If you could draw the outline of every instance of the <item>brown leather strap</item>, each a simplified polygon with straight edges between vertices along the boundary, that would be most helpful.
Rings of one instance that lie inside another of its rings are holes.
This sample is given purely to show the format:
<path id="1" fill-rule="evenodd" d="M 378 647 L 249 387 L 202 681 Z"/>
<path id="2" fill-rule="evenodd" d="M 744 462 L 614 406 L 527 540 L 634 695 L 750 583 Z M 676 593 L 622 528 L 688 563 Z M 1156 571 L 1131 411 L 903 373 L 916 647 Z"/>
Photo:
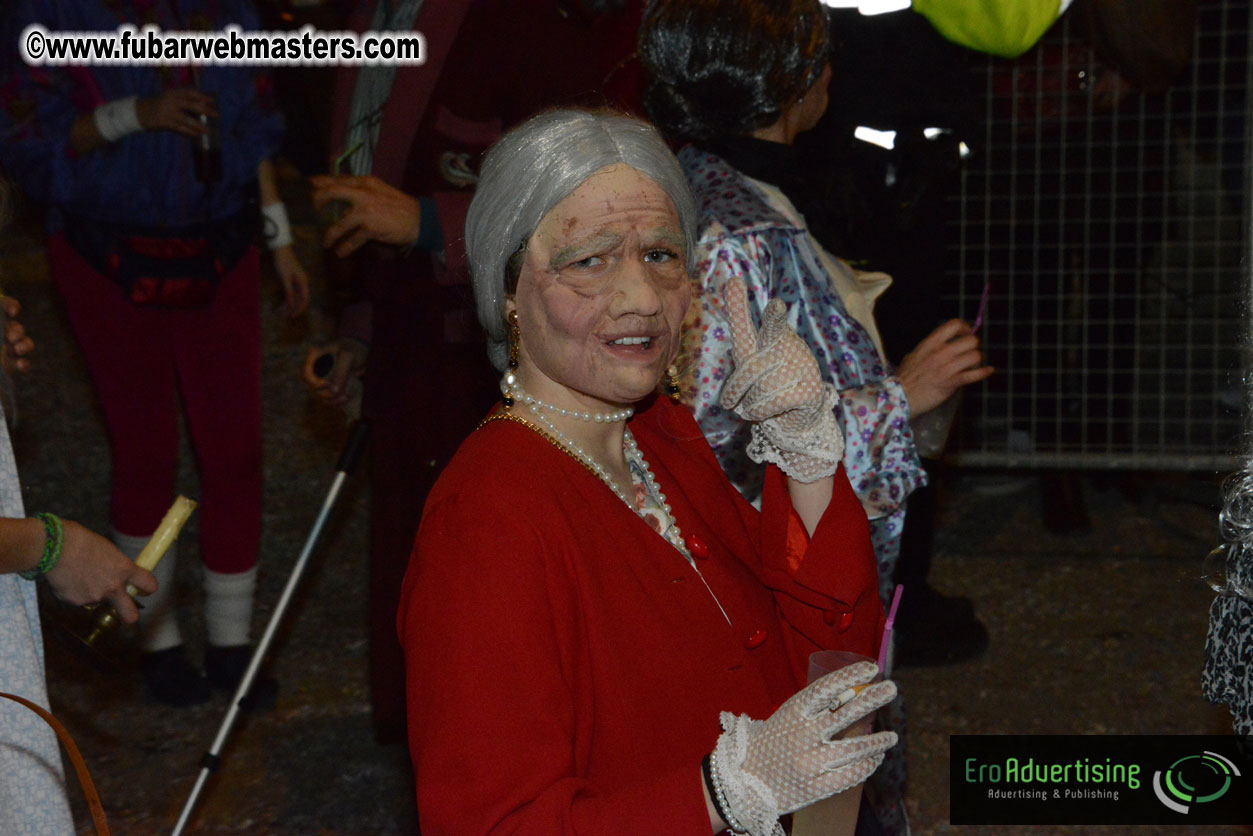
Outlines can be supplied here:
<path id="1" fill-rule="evenodd" d="M 41 717 L 53 729 L 61 743 L 65 748 L 76 773 L 90 811 L 96 832 L 100 836 L 110 836 L 105 815 L 100 799 L 83 758 L 71 736 L 62 724 L 49 712 L 38 705 L 24 698 L 12 694 L 0 692 L 0 698 L 5 698 L 23 705 Z"/>

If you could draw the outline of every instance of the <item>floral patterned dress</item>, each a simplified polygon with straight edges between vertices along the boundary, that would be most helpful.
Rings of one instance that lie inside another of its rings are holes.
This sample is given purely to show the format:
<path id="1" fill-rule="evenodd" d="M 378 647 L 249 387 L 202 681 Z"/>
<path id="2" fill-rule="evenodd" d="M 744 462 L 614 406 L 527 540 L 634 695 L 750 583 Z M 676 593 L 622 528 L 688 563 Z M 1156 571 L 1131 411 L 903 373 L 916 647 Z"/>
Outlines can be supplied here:
<path id="1" fill-rule="evenodd" d="M 678 155 L 703 216 L 694 275 L 694 300 L 685 323 L 683 350 L 679 362 L 681 390 L 732 483 L 751 501 L 759 499 L 764 468 L 745 456 L 750 427 L 719 403 L 722 387 L 733 368 L 730 333 L 722 292 L 728 279 L 743 279 L 754 318 L 759 322 L 766 301 L 779 297 L 788 304 L 790 324 L 814 351 L 825 379 L 841 392 L 836 416 L 845 436 L 845 467 L 854 490 L 870 518 L 884 604 L 889 601 L 908 494 L 926 482 L 910 427 L 910 414 L 904 391 L 876 346 L 873 322 L 859 322 L 842 300 L 839 287 L 857 284 L 846 266 L 824 252 L 807 231 L 802 217 L 778 190 L 744 175 L 719 157 L 688 146 Z"/>
<path id="2" fill-rule="evenodd" d="M 9 700 L 0 700 L 0 832 L 6 836 L 64 836 L 75 832 L 66 795 L 59 746 L 55 733 L 41 718 L 27 708 Z M 35 584 L 12 573 L 0 574 L 0 691 L 14 694 L 48 708 L 44 669 L 44 655 Z M 4 416 L 0 411 L 0 516 L 19 518 L 25 516 L 15 463 Z"/>

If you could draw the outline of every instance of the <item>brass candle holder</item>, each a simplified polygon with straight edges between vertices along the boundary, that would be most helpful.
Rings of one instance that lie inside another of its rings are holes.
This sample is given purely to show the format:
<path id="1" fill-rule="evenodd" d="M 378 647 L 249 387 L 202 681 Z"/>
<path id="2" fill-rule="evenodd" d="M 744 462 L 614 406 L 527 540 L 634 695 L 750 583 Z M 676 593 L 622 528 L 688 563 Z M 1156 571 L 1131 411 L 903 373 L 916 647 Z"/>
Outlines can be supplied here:
<path id="1" fill-rule="evenodd" d="M 149 571 L 153 571 L 176 539 L 198 503 L 180 495 L 175 500 L 156 530 L 135 560 L 136 565 Z M 98 652 L 98 646 L 105 637 L 113 634 L 122 622 L 114 606 L 105 601 L 78 609 L 77 616 L 72 616 L 68 629 L 80 642 L 93 652 Z M 126 592 L 133 597 L 138 595 L 138 589 L 128 584 Z"/>

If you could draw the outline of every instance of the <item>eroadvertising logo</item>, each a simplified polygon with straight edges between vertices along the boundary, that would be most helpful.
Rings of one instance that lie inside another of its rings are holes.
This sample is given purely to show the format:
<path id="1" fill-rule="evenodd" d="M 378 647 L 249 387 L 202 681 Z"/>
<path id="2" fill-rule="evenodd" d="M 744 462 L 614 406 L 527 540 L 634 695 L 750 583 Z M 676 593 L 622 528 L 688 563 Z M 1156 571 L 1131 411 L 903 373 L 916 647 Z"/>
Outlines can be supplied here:
<path id="1" fill-rule="evenodd" d="M 1248 803 L 1249 792 L 1238 784 L 1253 764 L 1253 748 L 1248 737 L 1188 736 L 951 736 L 950 741 L 950 820 L 952 824 L 1253 824 L 1253 806 Z"/>
<path id="2" fill-rule="evenodd" d="M 1166 771 L 1155 771 L 1153 778 L 1153 787 L 1158 800 L 1168 808 L 1184 815 L 1189 813 L 1193 804 L 1203 804 L 1218 801 L 1231 789 L 1234 779 L 1242 776 L 1236 764 L 1229 759 L 1215 752 L 1206 751 L 1200 755 L 1189 755 L 1176 760 Z"/>

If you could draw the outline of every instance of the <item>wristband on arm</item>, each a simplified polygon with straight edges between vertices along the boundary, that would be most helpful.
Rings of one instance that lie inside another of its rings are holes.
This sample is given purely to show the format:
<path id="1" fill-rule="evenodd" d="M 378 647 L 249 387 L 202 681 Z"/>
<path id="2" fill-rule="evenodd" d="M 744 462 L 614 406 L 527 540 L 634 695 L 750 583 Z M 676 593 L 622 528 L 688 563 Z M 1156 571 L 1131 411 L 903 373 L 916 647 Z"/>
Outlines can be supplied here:
<path id="1" fill-rule="evenodd" d="M 17 573 L 25 580 L 35 580 L 44 575 L 54 567 L 62 556 L 64 541 L 64 527 L 62 521 L 55 515 L 42 511 L 34 516 L 43 523 L 45 535 L 45 542 L 39 563 L 31 569 Z"/>
<path id="2" fill-rule="evenodd" d="M 278 202 L 261 207 L 261 212 L 263 223 L 263 235 L 267 248 L 272 251 L 291 245 L 293 241 L 291 226 L 284 203 Z"/>
<path id="3" fill-rule="evenodd" d="M 93 120 L 97 130 L 103 139 L 110 143 L 115 142 L 130 134 L 141 132 L 143 128 L 139 121 L 137 110 L 138 96 L 131 96 L 101 104 L 93 112 Z"/>

